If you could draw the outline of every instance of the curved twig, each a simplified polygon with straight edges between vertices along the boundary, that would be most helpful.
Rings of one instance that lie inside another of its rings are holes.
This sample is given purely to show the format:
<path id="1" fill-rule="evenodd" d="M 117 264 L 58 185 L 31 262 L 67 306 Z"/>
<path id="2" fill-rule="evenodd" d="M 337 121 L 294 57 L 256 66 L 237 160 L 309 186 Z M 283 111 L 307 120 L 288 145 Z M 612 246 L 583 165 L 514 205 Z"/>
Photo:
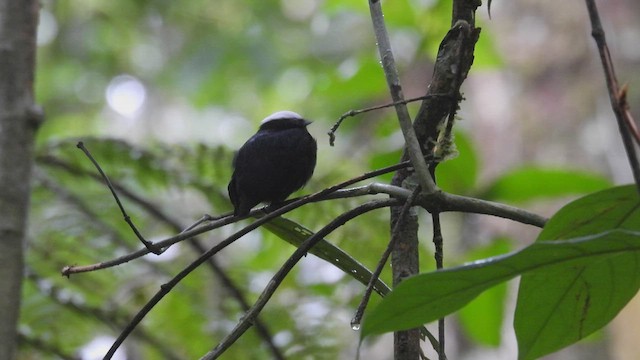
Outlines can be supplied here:
<path id="1" fill-rule="evenodd" d="M 96 168 L 105 182 L 112 194 L 123 216 L 125 221 L 129 226 L 138 238 L 149 251 L 157 255 L 162 254 L 163 250 L 162 248 L 145 239 L 134 224 L 130 217 L 125 210 L 111 182 L 98 163 L 93 157 L 88 149 L 84 145 L 82 141 L 77 143 L 77 147 L 84 152 L 85 156 L 86 155 Z"/>

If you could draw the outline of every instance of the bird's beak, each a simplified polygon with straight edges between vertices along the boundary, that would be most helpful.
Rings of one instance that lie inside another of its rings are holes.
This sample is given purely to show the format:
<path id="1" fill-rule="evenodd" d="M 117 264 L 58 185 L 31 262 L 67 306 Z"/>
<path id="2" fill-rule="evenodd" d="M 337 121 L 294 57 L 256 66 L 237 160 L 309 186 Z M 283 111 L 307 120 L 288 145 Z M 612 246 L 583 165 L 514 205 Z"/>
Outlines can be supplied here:
<path id="1" fill-rule="evenodd" d="M 313 121 L 305 120 L 304 121 L 305 126 L 307 126 L 311 124 L 312 122 Z"/>

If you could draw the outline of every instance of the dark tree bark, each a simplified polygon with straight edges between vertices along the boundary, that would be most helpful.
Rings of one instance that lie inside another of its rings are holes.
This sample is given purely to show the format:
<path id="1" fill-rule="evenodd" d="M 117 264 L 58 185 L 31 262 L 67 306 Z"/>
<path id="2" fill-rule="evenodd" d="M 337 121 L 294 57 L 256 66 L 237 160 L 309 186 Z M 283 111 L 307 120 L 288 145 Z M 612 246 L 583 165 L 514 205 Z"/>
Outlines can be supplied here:
<path id="1" fill-rule="evenodd" d="M 34 134 L 41 117 L 34 104 L 33 90 L 36 41 L 36 31 L 38 19 L 39 3 L 34 0 L 0 0 L 0 215 L 0 359 L 12 359 L 16 357 L 17 324 L 20 306 L 21 285 L 23 276 L 25 236 L 30 195 L 30 182 Z"/>

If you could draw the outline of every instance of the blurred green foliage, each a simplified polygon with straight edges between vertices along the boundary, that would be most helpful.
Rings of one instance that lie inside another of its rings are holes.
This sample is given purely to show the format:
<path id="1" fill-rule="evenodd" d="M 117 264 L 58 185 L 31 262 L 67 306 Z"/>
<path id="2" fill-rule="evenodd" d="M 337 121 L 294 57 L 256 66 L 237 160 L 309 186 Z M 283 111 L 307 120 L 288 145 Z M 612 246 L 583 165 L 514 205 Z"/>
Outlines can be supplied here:
<path id="1" fill-rule="evenodd" d="M 312 181 L 299 194 L 314 192 L 367 171 L 397 163 L 403 147 L 391 109 L 347 119 L 337 134 L 337 147 L 329 147 L 325 133 L 343 112 L 389 101 L 385 81 L 379 64 L 366 1 L 202 1 L 46 0 L 42 2 L 38 55 L 36 93 L 48 116 L 38 134 L 27 271 L 21 325 L 21 359 L 90 358 L 87 351 L 107 351 L 93 342 L 105 336 L 111 342 L 160 286 L 196 258 L 197 254 L 184 242 L 159 257 L 151 255 L 109 269 L 66 277 L 59 276 L 62 267 L 103 262 L 141 248 L 102 180 L 76 144 L 82 140 L 116 186 L 127 211 L 148 241 L 168 238 L 206 213 L 216 216 L 232 209 L 225 194 L 233 152 L 256 128 L 259 120 L 275 110 L 292 109 L 315 121 L 310 128 L 319 143 L 319 163 Z M 336 359 L 354 357 L 358 336 L 348 325 L 364 287 L 330 266 L 308 255 L 284 282 L 260 317 L 277 347 L 288 358 Z M 204 266 L 182 281 L 145 319 L 137 332 L 124 344 L 131 359 L 187 359 L 201 356 L 223 338 L 244 313 L 221 278 Z M 426 69 L 450 23 L 450 1 L 386 1 L 384 7 L 401 73 Z M 294 248 L 267 231 L 256 231 L 239 240 L 214 259 L 251 303 Z M 458 157 L 441 165 L 437 171 L 441 188 L 461 195 L 488 194 L 506 200 L 531 184 L 514 176 L 486 185 L 478 181 L 479 161 L 470 136 L 456 132 Z M 327 238 L 371 270 L 388 242 L 388 211 L 376 211 L 347 224 Z M 311 204 L 293 212 L 287 217 L 315 231 L 363 199 L 345 199 Z M 259 334 L 252 330 L 228 351 L 225 358 L 265 359 L 274 357 Z M 488 339 L 475 336 L 473 312 L 497 314 L 502 305 L 492 301 L 461 314 L 473 340 L 496 346 L 495 328 Z M 494 66 L 501 63 L 487 36 L 477 49 L 476 66 Z M 200 236 L 207 249 L 247 222 L 242 222 Z M 580 193 L 601 185 L 598 181 L 575 190 Z M 390 271 L 383 271 L 382 279 L 390 284 Z M 567 194 L 561 189 L 548 195 Z"/>

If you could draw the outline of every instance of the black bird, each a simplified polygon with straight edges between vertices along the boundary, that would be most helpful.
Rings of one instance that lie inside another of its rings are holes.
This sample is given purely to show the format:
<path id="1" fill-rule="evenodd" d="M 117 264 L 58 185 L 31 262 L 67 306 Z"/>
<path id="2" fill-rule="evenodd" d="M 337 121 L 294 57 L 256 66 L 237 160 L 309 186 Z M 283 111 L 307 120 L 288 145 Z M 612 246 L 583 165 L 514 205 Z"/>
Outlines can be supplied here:
<path id="1" fill-rule="evenodd" d="M 304 119 L 297 113 L 289 111 L 281 111 L 270 115 L 262 121 L 258 131 L 239 149 L 234 158 L 233 163 L 234 171 L 228 187 L 228 192 L 234 208 L 234 216 L 246 216 L 255 205 L 264 202 L 275 204 L 283 202 L 290 194 L 303 187 L 312 176 L 316 163 L 317 144 L 306 128 L 311 122 Z"/>

